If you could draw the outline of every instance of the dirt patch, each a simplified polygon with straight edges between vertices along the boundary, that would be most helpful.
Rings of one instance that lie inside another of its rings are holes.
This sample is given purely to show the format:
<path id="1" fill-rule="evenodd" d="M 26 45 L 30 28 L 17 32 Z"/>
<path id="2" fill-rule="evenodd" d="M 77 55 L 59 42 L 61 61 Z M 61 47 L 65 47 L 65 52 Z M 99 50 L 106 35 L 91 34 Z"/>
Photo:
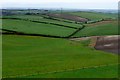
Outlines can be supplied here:
<path id="1" fill-rule="evenodd" d="M 120 36 L 116 35 L 111 35 L 113 36 L 95 36 L 89 37 L 77 38 L 69 39 L 75 41 L 90 40 L 88 39 L 92 40 L 90 42 L 89 47 L 93 47 L 97 50 L 99 50 L 112 53 L 116 54 L 120 54 L 119 52 L 120 50 L 119 43 L 120 45 L 119 40 L 120 42 Z"/>
<path id="2" fill-rule="evenodd" d="M 71 20 L 78 22 L 87 22 L 88 20 L 89 19 L 78 17 L 80 16 L 77 16 L 69 14 L 48 14 L 48 16 L 53 17 L 61 18 Z"/>
<path id="3" fill-rule="evenodd" d="M 120 47 L 119 46 L 120 36 L 114 35 L 116 36 L 105 36 L 97 37 L 97 41 L 95 47 L 95 49 L 104 51 L 114 53 L 119 54 Z"/>

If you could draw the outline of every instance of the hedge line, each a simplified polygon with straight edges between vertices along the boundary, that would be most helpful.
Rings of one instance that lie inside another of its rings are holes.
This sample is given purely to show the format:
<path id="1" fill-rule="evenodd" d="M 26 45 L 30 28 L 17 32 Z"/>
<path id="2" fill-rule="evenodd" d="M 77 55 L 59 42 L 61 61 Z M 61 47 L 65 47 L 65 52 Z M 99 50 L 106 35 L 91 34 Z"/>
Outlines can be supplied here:
<path id="1" fill-rule="evenodd" d="M 85 28 L 85 25 L 82 25 L 82 28 L 77 29 L 77 30 L 68 36 L 68 38 L 70 38 L 74 35 L 81 30 Z"/>
<path id="2" fill-rule="evenodd" d="M 12 30 L 5 29 L 1 29 L 4 31 L 8 31 L 6 33 L 2 33 L 2 34 L 11 35 L 11 34 L 16 35 L 22 35 L 35 36 L 41 36 L 45 37 L 58 38 L 69 38 L 67 37 L 57 36 L 51 35 L 39 34 L 34 34 L 21 32 Z"/>
<path id="3" fill-rule="evenodd" d="M 27 19 L 15 18 L 1 18 L 4 19 L 8 19 L 21 20 L 33 22 L 39 23 L 50 24 L 60 26 L 69 28 L 78 29 L 78 28 L 73 27 L 65 25 L 54 23 L 49 22 L 37 21 Z"/>

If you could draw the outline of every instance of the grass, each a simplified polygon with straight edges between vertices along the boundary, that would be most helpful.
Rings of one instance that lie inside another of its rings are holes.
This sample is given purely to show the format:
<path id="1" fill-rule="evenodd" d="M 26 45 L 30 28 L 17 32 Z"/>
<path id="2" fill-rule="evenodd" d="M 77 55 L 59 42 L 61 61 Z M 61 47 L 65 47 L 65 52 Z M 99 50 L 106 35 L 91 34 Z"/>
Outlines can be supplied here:
<path id="1" fill-rule="evenodd" d="M 91 24 L 86 25 L 86 27 L 80 31 L 78 32 L 74 35 L 73 36 L 73 37 L 77 37 L 88 36 L 95 36 L 108 35 L 118 35 L 118 26 L 117 21 L 112 21 L 108 23 L 103 23 L 96 25 L 91 26 Z"/>
<path id="2" fill-rule="evenodd" d="M 38 75 L 40 74 L 50 72 L 65 70 L 82 68 L 85 67 L 97 66 L 101 65 L 114 64 L 118 63 L 117 55 L 112 54 L 105 52 L 99 51 L 83 46 L 84 45 L 80 42 L 75 42 L 64 39 L 49 38 L 41 37 L 26 36 L 8 35 L 3 35 L 3 77 L 17 77 L 24 76 L 35 75 L 38 77 L 82 77 L 82 76 L 87 77 L 91 77 L 88 75 L 92 74 L 91 78 L 92 77 L 105 77 L 105 74 L 104 76 L 101 70 L 102 70 L 102 68 L 98 69 L 98 73 L 95 68 L 95 70 L 89 69 L 91 70 L 85 70 L 85 72 L 80 70 L 71 72 L 66 72 L 54 74 Z M 116 68 L 114 67 L 110 67 L 103 69 L 103 73 L 105 71 L 110 71 L 105 73 L 109 73 L 110 74 L 106 74 L 106 77 L 116 77 L 117 76 L 114 70 L 116 70 Z M 83 74 L 80 76 L 79 75 L 79 74 Z M 75 73 L 75 74 L 72 73 L 76 72 Z M 86 76 L 85 74 L 86 72 Z"/>
<path id="3" fill-rule="evenodd" d="M 0 55 L 3 59 L 1 60 L 2 62 L 2 77 L 5 78 L 13 77 L 14 78 L 117 78 L 118 76 L 118 56 L 114 54 L 106 52 L 100 51 L 98 51 L 93 48 L 88 47 L 90 40 L 82 41 L 78 42 L 74 41 L 71 41 L 67 39 L 53 38 L 30 36 L 10 35 L 3 35 L 2 40 L 0 37 L 0 41 L 3 40 L 2 45 L 2 55 Z M 30 34 L 40 34 L 47 35 L 64 37 L 68 36 L 72 33 L 78 29 L 69 28 L 61 26 L 53 25 L 54 24 L 37 23 L 28 21 L 18 20 L 7 19 L 3 19 L 3 29 L 6 29 L 25 33 Z M 118 34 L 118 32 L 117 21 L 113 21 L 105 23 L 84 24 L 86 27 L 71 37 L 93 36 L 110 35 L 114 35 Z M 57 19 L 61 20 L 61 21 L 46 19 L 41 16 L 29 15 L 18 15 L 20 16 L 14 15 L 16 16 L 6 16 L 14 18 L 13 17 L 32 20 L 37 21 L 41 21 L 49 23 L 53 23 L 60 24 L 73 27 L 75 28 L 79 28 L 83 27 L 79 24 L 64 22 L 65 21 L 70 21 L 68 20 L 56 18 Z M 88 18 L 92 20 L 92 21 L 97 20 L 109 18 L 115 18 L 118 16 L 115 14 L 98 13 L 94 12 L 70 12 L 69 14 L 80 16 L 84 18 Z M 7 31 L 2 31 L 5 32 Z M 114 64 L 112 65 L 109 64 Z M 106 65 L 104 66 L 101 65 Z M 97 67 L 94 66 L 99 66 Z M 83 67 L 88 67 L 86 68 Z"/>
<path id="4" fill-rule="evenodd" d="M 117 18 L 117 14 L 104 13 L 92 12 L 71 12 L 70 14 L 76 15 L 84 18 L 87 18 L 94 21 L 94 20 L 98 20 L 103 19 L 110 18 L 114 19 Z"/>
<path id="5" fill-rule="evenodd" d="M 11 17 L 14 18 L 12 17 L 17 18 L 26 19 L 36 21 L 41 21 L 50 23 L 54 23 L 63 25 L 72 27 L 77 28 L 83 27 L 79 24 L 71 23 L 63 22 L 64 20 L 58 18 L 60 21 L 50 19 L 46 19 L 41 16 L 31 15 L 17 15 L 19 16 L 15 15 L 13 16 L 5 16 L 9 18 Z M 66 19 L 66 21 L 67 21 L 67 20 Z"/>
<path id="6" fill-rule="evenodd" d="M 3 19 L 3 26 L 2 24 L 4 30 L 5 29 L 12 30 L 25 33 L 36 34 L 42 34 L 47 35 L 58 36 L 65 37 L 69 35 L 75 31 L 77 29 L 68 28 L 55 25 L 48 24 L 38 23 L 26 21 L 18 20 L 7 19 Z"/>
<path id="7" fill-rule="evenodd" d="M 0 35 L 0 78 L 2 78 L 2 35 Z"/>
<path id="8" fill-rule="evenodd" d="M 41 74 L 35 75 L 25 76 L 23 77 L 30 78 L 48 78 L 46 77 L 53 78 L 62 78 L 60 77 L 65 78 L 117 78 L 118 76 L 118 65 L 108 65 L 110 66 L 105 66 L 94 68 L 95 67 L 92 68 L 82 69 L 67 71 L 52 73 Z"/>

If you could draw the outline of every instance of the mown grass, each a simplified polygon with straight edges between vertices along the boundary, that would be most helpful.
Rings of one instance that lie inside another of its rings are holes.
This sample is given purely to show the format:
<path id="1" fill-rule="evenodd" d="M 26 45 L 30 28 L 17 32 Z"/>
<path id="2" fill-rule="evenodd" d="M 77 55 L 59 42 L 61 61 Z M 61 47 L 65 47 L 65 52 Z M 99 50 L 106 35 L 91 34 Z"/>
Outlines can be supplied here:
<path id="1" fill-rule="evenodd" d="M 91 26 L 91 24 L 89 25 L 90 24 L 86 25 L 86 27 L 85 28 L 78 32 L 74 35 L 73 36 L 73 37 L 77 37 L 88 36 L 95 36 L 108 35 L 118 35 L 118 22 L 116 21 L 112 21 L 108 23 L 103 23 L 96 25 Z"/>
<path id="2" fill-rule="evenodd" d="M 42 74 L 34 75 L 24 76 L 26 78 L 49 78 L 47 77 L 52 78 L 62 78 L 60 77 L 65 78 L 118 78 L 118 65 L 110 65 L 108 66 L 103 66 L 95 68 L 94 67 L 92 68 L 81 69 L 68 71 L 58 72 L 50 73 Z M 18 78 L 21 78 L 23 76 L 20 77 Z"/>
<path id="3" fill-rule="evenodd" d="M 105 52 L 99 51 L 89 48 L 85 46 L 80 42 L 75 42 L 64 39 L 47 38 L 43 37 L 24 36 L 10 35 L 3 35 L 3 77 L 16 77 L 34 75 L 40 75 L 38 74 L 44 73 L 58 71 L 64 70 L 81 68 L 86 67 L 97 66 L 101 65 L 114 64 L 118 63 L 117 55 L 112 54 Z M 87 77 L 91 77 L 88 75 L 92 74 L 91 78 L 92 77 L 106 77 L 103 75 L 99 75 L 103 73 L 99 73 L 99 69 L 97 73 L 97 71 L 96 69 L 92 71 L 91 68 L 90 70 L 80 71 L 79 70 L 73 74 L 73 72 L 67 72 L 55 74 L 51 74 L 36 76 L 39 77 L 62 77 L 83 77 L 81 76 Z M 105 75 L 108 77 L 112 76 L 113 77 L 117 76 L 115 72 L 112 70 L 116 70 L 115 69 L 111 67 L 111 72 L 114 72 L 111 74 L 112 73 L 107 72 L 105 72 L 110 74 Z M 107 70 L 106 69 L 104 70 L 103 68 L 103 72 Z M 80 76 L 79 76 L 80 74 L 84 74 Z M 99 76 L 96 76 L 98 73 Z M 85 74 L 86 72 L 86 76 Z"/>
<path id="4" fill-rule="evenodd" d="M 94 21 L 95 20 L 97 20 L 109 18 L 116 19 L 117 18 L 117 14 L 104 13 L 92 12 L 71 12 L 70 14 L 76 15 L 84 18 L 87 18 Z"/>
<path id="5" fill-rule="evenodd" d="M 20 32 L 34 34 L 40 34 L 49 35 L 58 36 L 65 37 L 73 33 L 76 29 L 68 28 L 55 25 L 48 24 L 38 23 L 26 21 L 18 20 L 7 19 L 3 19 L 2 23 L 3 21 L 2 28 L 5 29 L 6 29 Z"/>

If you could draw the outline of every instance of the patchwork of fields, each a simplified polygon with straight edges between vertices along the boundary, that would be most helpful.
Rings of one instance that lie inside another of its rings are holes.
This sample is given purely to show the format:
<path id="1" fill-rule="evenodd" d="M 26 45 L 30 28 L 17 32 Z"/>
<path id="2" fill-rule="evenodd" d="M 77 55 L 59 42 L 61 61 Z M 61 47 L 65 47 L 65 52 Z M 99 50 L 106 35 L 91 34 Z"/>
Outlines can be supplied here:
<path id="1" fill-rule="evenodd" d="M 118 76 L 118 55 L 107 52 L 95 50 L 94 48 L 88 47 L 88 46 L 91 42 L 91 40 L 79 41 L 72 41 L 68 39 L 75 38 L 85 37 L 92 36 L 97 36 L 114 35 L 118 35 L 118 26 L 116 16 L 116 14 L 99 13 L 95 12 L 68 12 L 70 13 L 65 12 L 65 14 L 71 14 L 77 17 L 87 19 L 90 21 L 95 21 L 94 23 L 87 23 L 73 20 L 67 18 L 57 17 L 46 15 L 15 15 L 3 16 L 2 21 L 2 29 L 0 29 L 0 30 L 3 35 L 3 44 L 2 42 L 3 50 L 3 78 L 57 78 L 117 78 Z"/>

